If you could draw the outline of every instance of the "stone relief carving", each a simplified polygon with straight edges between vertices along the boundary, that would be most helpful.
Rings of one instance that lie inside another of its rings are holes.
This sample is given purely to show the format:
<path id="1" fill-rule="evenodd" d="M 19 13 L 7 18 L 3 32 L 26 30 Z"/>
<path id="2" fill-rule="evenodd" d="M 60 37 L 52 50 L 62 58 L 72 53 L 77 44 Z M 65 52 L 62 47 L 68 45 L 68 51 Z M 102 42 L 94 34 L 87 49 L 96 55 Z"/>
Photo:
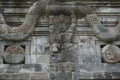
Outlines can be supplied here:
<path id="1" fill-rule="evenodd" d="M 75 15 L 79 14 L 78 17 L 85 16 L 87 14 L 92 13 L 92 11 L 90 7 L 89 6 L 85 6 L 83 3 L 79 2 L 74 2 L 71 4 L 70 5 L 72 6 L 65 6 L 69 4 L 70 3 L 62 3 L 58 4 L 57 2 L 49 2 L 49 0 L 39 0 L 36 2 L 29 8 L 27 13 L 25 17 L 25 22 L 24 20 L 23 24 L 16 28 L 10 27 L 10 26 L 6 24 L 4 17 L 2 13 L 0 13 L 0 37 L 5 40 L 12 41 L 20 41 L 26 39 L 33 31 L 36 23 L 39 17 L 43 16 L 44 15 L 48 15 L 46 16 L 52 15 L 54 16 L 52 21 L 51 19 L 51 21 L 49 29 L 50 35 L 50 49 L 54 52 L 63 52 L 63 51 L 67 53 L 71 53 L 72 50 L 74 50 L 72 39 L 73 39 L 73 33 L 74 35 L 77 20 L 76 19 L 77 16 Z M 5 55 L 4 57 L 7 63 L 11 63 L 13 61 L 10 61 L 10 62 L 6 60 Z M 71 59 L 70 55 L 69 57 L 70 54 L 64 54 L 67 55 L 69 59 Z M 11 54 L 11 56 L 16 55 L 21 55 L 19 54 Z M 13 62 L 16 63 L 21 63 L 19 62 Z M 62 4 L 63 6 L 60 5 Z M 14 49 L 13 51 L 15 51 Z M 65 56 L 64 58 L 66 58 Z"/>
<path id="2" fill-rule="evenodd" d="M 45 11 L 46 6 L 47 4 L 47 0 L 40 0 L 36 2 L 28 9 L 27 15 L 26 13 L 25 19 L 23 23 L 23 24 L 16 28 L 13 28 L 6 24 L 5 20 L 2 13 L 0 13 L 0 37 L 4 39 L 4 40 L 15 41 L 19 41 L 24 39 L 28 37 L 33 31 L 38 18 L 40 17 L 38 16 L 42 16 L 44 11 Z"/>
<path id="3" fill-rule="evenodd" d="M 72 24 L 71 21 L 71 17 L 62 15 L 57 15 L 59 16 L 52 17 L 54 18 L 53 21 L 50 22 L 54 22 L 54 23 L 50 25 L 49 30 L 50 34 L 49 35 L 50 39 L 49 37 L 50 46 L 51 44 L 50 49 L 54 52 L 62 52 L 64 50 L 68 50 L 69 47 L 72 47 L 72 43 L 71 45 L 72 41 L 74 32 L 75 31 L 76 23 L 75 21 L 73 23 L 73 19 L 76 20 L 74 19 L 75 17 L 76 16 L 73 17 L 72 15 Z"/>
<path id="4" fill-rule="evenodd" d="M 89 16 L 88 14 L 86 18 L 88 22 L 93 29 L 94 33 L 95 33 L 96 37 L 102 41 L 107 42 L 112 42 L 116 40 L 120 37 L 120 33 L 119 35 L 120 31 L 119 29 L 120 27 L 120 21 L 115 28 L 114 33 L 113 31 L 111 32 L 102 25 L 98 19 L 97 15 L 95 14 L 90 14 Z"/>
<path id="5" fill-rule="evenodd" d="M 54 15 L 58 14 L 57 15 L 62 13 L 63 14 L 71 15 L 72 12 L 75 12 L 75 14 L 79 14 L 80 17 L 81 15 L 84 16 L 87 14 L 91 13 L 93 11 L 89 6 L 85 6 L 83 3 L 79 2 L 75 2 L 71 3 L 75 5 L 73 6 L 74 5 L 68 6 L 64 6 L 68 4 L 69 3 L 62 3 L 58 4 L 57 2 L 49 2 L 49 0 L 39 0 L 37 1 L 29 8 L 27 13 L 25 17 L 25 22 L 24 20 L 23 24 L 16 28 L 13 28 L 6 24 L 4 17 L 2 13 L 0 13 L 0 37 L 4 39 L 4 40 L 15 41 L 19 41 L 24 39 L 28 37 L 33 31 L 38 18 L 40 17 L 38 16 L 42 16 L 46 14 L 49 15 Z M 62 4 L 63 6 L 60 5 Z M 56 21 L 57 23 L 57 20 Z"/>
<path id="6" fill-rule="evenodd" d="M 120 36 L 120 28 L 119 30 L 120 26 L 120 22 L 119 21 L 117 25 L 114 29 L 113 31 L 112 29 L 112 32 L 103 26 L 98 19 L 97 15 L 95 14 L 89 14 L 91 15 L 87 15 L 86 18 L 89 24 L 92 28 L 94 32 L 96 37 L 101 41 L 108 43 L 110 44 L 108 45 L 106 45 L 102 50 L 102 57 L 104 61 L 104 62 L 111 63 L 116 63 L 120 61 L 120 57 L 119 52 L 120 54 L 120 48 L 115 45 L 114 44 L 113 42 L 117 40 Z"/>
<path id="7" fill-rule="evenodd" d="M 118 46 L 114 45 L 106 45 L 102 50 L 103 61 L 110 63 L 115 63 L 120 62 L 120 48 Z"/>
<path id="8" fill-rule="evenodd" d="M 3 56 L 4 62 L 7 63 L 12 64 L 16 64 L 24 62 L 25 58 L 24 54 L 25 56 L 24 52 L 25 54 L 25 49 L 23 48 L 19 45 L 11 45 L 13 46 L 8 46 L 5 50 Z"/>

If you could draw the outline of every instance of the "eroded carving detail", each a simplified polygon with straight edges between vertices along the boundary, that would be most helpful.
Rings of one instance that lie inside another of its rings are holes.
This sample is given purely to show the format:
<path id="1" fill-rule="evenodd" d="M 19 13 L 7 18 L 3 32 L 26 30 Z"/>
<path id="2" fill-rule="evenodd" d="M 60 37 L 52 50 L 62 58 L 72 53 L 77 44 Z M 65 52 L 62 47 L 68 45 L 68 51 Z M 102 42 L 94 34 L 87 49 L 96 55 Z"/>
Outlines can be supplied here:
<path id="1" fill-rule="evenodd" d="M 28 37 L 33 31 L 38 18 L 40 17 L 38 16 L 42 16 L 44 11 L 45 11 L 46 6 L 47 4 L 47 0 L 40 0 L 36 2 L 29 8 L 27 13 L 25 17 L 25 22 L 24 20 L 23 24 L 16 28 L 13 28 L 7 25 L 3 16 L 1 12 L 0 15 L 0 37 L 6 40 L 15 41 L 19 41 L 24 39 Z"/>
<path id="2" fill-rule="evenodd" d="M 120 26 L 120 22 L 119 22 L 112 32 L 103 26 L 98 19 L 97 15 L 95 14 L 89 14 L 91 15 L 87 15 L 86 18 L 88 22 L 92 28 L 95 34 L 98 39 L 104 42 L 111 43 L 112 43 L 120 37 L 120 28 L 119 30 Z M 108 63 L 116 63 L 120 61 L 120 52 L 119 47 L 118 47 L 113 44 L 109 45 L 107 45 L 103 48 L 102 55 L 103 60 Z"/>
<path id="3" fill-rule="evenodd" d="M 98 19 L 97 15 L 95 14 L 90 14 L 89 16 L 88 14 L 86 18 L 88 22 L 93 29 L 94 33 L 95 33 L 96 37 L 102 41 L 107 42 L 112 42 L 116 40 L 120 37 L 120 33 L 119 26 L 120 28 L 120 23 L 118 23 L 118 24 L 115 28 L 113 32 L 112 30 L 112 32 L 107 29 L 102 25 Z"/>
<path id="4" fill-rule="evenodd" d="M 66 50 L 70 49 L 71 46 L 72 48 L 72 42 L 73 36 L 75 29 L 76 24 L 75 17 L 76 16 L 73 17 L 72 15 L 72 24 L 71 21 L 71 17 L 69 16 L 60 15 L 58 16 L 52 17 L 54 18 L 53 21 L 54 23 L 51 24 L 49 28 L 50 36 L 49 34 L 50 39 L 49 39 L 51 47 L 50 46 L 51 51 L 56 52 L 63 52 L 61 51 Z"/>
<path id="5" fill-rule="evenodd" d="M 60 15 L 61 13 L 65 15 L 69 15 L 69 16 L 74 12 L 75 14 L 79 14 L 79 16 L 85 16 L 85 15 L 93 12 L 93 8 L 92 10 L 88 5 L 87 7 L 84 3 L 78 2 L 74 2 L 71 4 L 70 5 L 72 6 L 67 6 L 66 7 L 67 3 L 62 3 L 58 4 L 57 2 L 51 2 L 48 0 L 39 0 L 33 4 L 29 9 L 25 17 L 25 22 L 24 20 L 23 24 L 16 28 L 13 28 L 7 25 L 4 18 L 2 14 L 0 12 L 0 37 L 4 39 L 5 40 L 15 41 L 19 41 L 24 39 L 28 37 L 32 31 L 33 31 L 38 18 L 40 17 L 38 16 L 42 16 L 46 14 L 49 15 Z M 59 18 L 58 19 L 54 19 L 55 20 L 54 23 L 57 23 L 55 22 L 60 21 L 60 22 L 62 21 L 58 20 L 59 19 L 60 19 L 61 18 L 56 17 L 56 18 Z M 64 22 L 68 21 L 69 22 L 68 20 L 64 19 Z M 62 4 L 63 6 L 60 5 Z M 66 18 L 65 16 L 64 18 Z"/>
<path id="6" fill-rule="evenodd" d="M 5 53 L 14 54 L 23 54 L 24 53 L 24 49 L 19 45 L 12 45 L 14 46 L 10 46 L 6 48 Z"/>
<path id="7" fill-rule="evenodd" d="M 102 50 L 103 61 L 106 62 L 111 63 L 115 63 L 120 62 L 120 48 L 118 46 L 112 45 L 106 45 Z"/>
<path id="8" fill-rule="evenodd" d="M 23 48 L 19 45 L 11 45 L 13 46 L 8 46 L 5 50 L 3 56 L 5 63 L 14 64 L 16 64 L 24 62 L 25 58 L 25 54 L 23 53 L 25 53 L 25 49 Z"/>

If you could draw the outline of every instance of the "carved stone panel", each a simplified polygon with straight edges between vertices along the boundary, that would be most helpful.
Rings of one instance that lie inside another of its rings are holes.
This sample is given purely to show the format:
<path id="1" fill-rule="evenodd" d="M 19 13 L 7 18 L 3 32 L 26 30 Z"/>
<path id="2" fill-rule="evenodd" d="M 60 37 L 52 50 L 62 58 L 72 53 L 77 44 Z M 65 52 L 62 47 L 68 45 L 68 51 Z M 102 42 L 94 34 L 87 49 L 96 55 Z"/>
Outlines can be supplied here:
<path id="1" fill-rule="evenodd" d="M 8 46 L 5 50 L 3 56 L 4 62 L 10 64 L 14 64 L 23 63 L 25 60 L 25 49 L 19 45 L 11 45 L 13 46 Z"/>
<path id="2" fill-rule="evenodd" d="M 53 52 L 64 52 L 64 50 L 65 50 L 72 45 L 73 33 L 74 35 L 75 29 L 75 25 L 76 27 L 75 23 L 75 19 L 76 19 L 74 15 L 74 17 L 62 15 L 57 15 L 59 16 L 50 17 L 53 19 L 50 19 L 51 24 L 49 28 L 49 40 L 51 47 L 50 45 L 50 50 Z"/>
<path id="3" fill-rule="evenodd" d="M 104 48 L 103 46 L 102 53 L 102 58 L 104 62 L 109 63 L 116 63 L 120 62 L 120 48 L 118 46 L 114 45 L 110 45 L 112 44 L 108 45 L 107 44 Z"/>

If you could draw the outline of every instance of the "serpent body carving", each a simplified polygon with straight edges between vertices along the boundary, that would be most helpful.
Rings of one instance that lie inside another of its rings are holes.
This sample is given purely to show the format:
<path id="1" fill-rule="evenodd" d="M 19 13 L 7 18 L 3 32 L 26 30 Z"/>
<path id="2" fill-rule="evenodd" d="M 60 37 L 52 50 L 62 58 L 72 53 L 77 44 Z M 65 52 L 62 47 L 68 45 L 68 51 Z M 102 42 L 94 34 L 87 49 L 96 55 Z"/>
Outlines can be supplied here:
<path id="1" fill-rule="evenodd" d="M 28 37 L 29 37 L 30 33 L 34 32 L 33 31 L 38 18 L 41 16 L 45 15 L 45 14 L 49 16 L 50 15 L 68 15 L 70 16 L 73 12 L 76 15 L 81 17 L 82 14 L 82 17 L 93 12 L 93 8 L 92 10 L 89 6 L 87 6 L 83 3 L 79 2 L 65 3 L 60 3 L 58 4 L 57 2 L 49 2 L 50 1 L 48 0 L 40 0 L 36 2 L 29 8 L 27 13 L 25 17 L 25 22 L 24 20 L 23 24 L 16 28 L 13 28 L 7 25 L 3 16 L 1 12 L 0 15 L 0 37 L 5 40 L 12 41 L 19 41 L 23 40 Z M 50 3 L 48 5 L 48 2 Z"/>
<path id="2" fill-rule="evenodd" d="M 22 40 L 26 38 L 30 35 L 31 32 L 32 34 L 32 30 L 33 31 L 38 18 L 43 15 L 44 12 L 47 4 L 47 1 L 45 0 L 40 0 L 36 2 L 29 8 L 27 13 L 25 17 L 25 22 L 24 20 L 23 24 L 16 28 L 13 28 L 7 25 L 4 18 L 2 14 L 0 14 L 0 37 L 6 40 L 13 41 L 18 41 Z"/>
<path id="3" fill-rule="evenodd" d="M 87 18 L 87 20 L 90 25 L 91 26 L 92 26 L 94 32 L 97 38 L 101 40 L 102 41 L 107 42 L 111 42 L 118 39 L 120 36 L 119 27 L 120 29 L 120 23 L 118 23 L 116 27 L 115 27 L 113 32 L 112 30 L 112 32 L 107 29 L 102 25 L 98 19 L 96 14 L 90 14 L 92 15 L 87 15 L 86 20 Z"/>

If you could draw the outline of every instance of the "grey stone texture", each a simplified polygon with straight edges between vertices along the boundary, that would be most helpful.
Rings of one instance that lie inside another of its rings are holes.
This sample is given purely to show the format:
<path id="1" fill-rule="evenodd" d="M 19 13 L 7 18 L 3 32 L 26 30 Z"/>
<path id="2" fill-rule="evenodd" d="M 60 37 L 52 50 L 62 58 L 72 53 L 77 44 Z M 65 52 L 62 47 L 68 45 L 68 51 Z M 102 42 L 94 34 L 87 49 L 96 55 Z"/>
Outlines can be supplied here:
<path id="1" fill-rule="evenodd" d="M 108 61 L 103 60 L 103 53 L 110 52 L 111 48 L 109 49 L 104 48 L 108 45 L 112 45 L 113 53 L 119 54 L 119 47 L 120 43 L 119 34 L 119 21 L 120 7 L 119 2 L 109 2 L 90 0 L 91 1 L 85 0 L 81 0 L 84 2 L 75 2 L 75 0 L 58 0 L 64 2 L 57 2 L 51 0 L 28 0 L 16 1 L 14 0 L 6 1 L 0 0 L 0 6 L 6 10 L 3 10 L 4 16 L 0 13 L 0 42 L 0 80 L 10 80 L 8 79 L 15 80 L 65 80 L 98 79 L 120 79 L 120 66 L 119 61 L 112 64 Z M 9 55 L 4 54 L 5 50 L 7 46 L 11 46 L 13 45 L 20 45 L 25 49 L 24 56 L 24 63 L 18 63 L 18 60 L 23 57 L 17 54 L 13 55 L 9 54 Z M 89 13 L 93 12 L 93 7 L 97 8 L 94 15 Z M 4 58 L 4 56 L 8 56 L 12 58 Z M 22 22 L 24 25 L 19 26 Z M 46 9 L 46 13 L 45 13 L 43 9 Z M 53 32 L 55 28 L 55 33 Z M 12 64 L 15 63 L 17 62 L 17 64 Z M 46 8 L 46 4 L 48 4 Z M 92 8 L 88 7 L 91 6 Z M 86 19 L 87 16 L 87 21 Z"/>

